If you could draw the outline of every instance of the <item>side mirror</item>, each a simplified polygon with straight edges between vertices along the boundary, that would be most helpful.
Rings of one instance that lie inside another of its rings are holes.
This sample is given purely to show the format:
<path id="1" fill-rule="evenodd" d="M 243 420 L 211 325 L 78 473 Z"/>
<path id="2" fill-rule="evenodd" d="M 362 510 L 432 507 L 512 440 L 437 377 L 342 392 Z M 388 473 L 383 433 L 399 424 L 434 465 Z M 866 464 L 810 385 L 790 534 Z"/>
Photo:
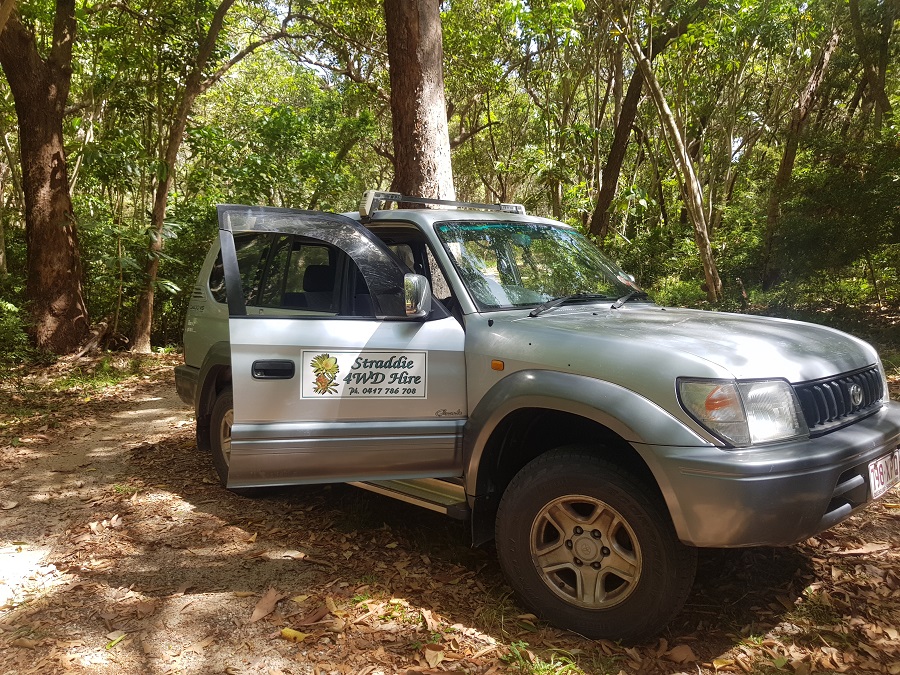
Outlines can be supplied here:
<path id="1" fill-rule="evenodd" d="M 404 288 L 406 316 L 412 319 L 421 319 L 427 317 L 431 310 L 431 300 L 432 296 L 430 286 L 427 280 L 423 275 L 408 273 L 404 275 Z"/>

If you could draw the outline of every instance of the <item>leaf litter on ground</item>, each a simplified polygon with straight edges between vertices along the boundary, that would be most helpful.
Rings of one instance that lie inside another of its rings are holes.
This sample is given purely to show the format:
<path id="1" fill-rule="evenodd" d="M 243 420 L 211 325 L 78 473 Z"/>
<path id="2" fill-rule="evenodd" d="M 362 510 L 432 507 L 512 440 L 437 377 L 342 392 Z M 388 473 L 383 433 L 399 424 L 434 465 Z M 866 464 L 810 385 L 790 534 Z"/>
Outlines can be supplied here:
<path id="1" fill-rule="evenodd" d="M 408 507 L 342 486 L 275 491 L 251 501 L 221 490 L 206 456 L 196 450 L 190 413 L 174 395 L 170 356 L 148 361 L 139 374 L 87 395 L 53 389 L 52 381 L 66 376 L 64 364 L 0 384 L 0 529 L 0 575 L 5 576 L 0 611 L 0 672 L 143 673 L 149 665 L 160 672 L 243 672 L 249 668 L 283 672 L 403 672 L 730 673 L 900 673 L 900 516 L 898 491 L 846 523 L 792 548 L 702 553 L 699 579 L 686 607 L 660 639 L 636 646 L 583 638 L 554 628 L 516 607 L 490 551 L 468 551 L 457 543 L 466 533 Z M 20 559 L 20 573 L 7 572 Z"/>

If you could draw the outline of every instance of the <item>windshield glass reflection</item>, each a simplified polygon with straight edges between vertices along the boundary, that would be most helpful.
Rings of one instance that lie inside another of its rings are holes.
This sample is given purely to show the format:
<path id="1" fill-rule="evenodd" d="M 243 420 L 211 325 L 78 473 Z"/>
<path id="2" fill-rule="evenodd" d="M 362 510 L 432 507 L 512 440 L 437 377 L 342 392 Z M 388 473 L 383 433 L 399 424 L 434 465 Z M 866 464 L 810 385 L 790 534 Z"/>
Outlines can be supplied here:
<path id="1" fill-rule="evenodd" d="M 593 244 L 575 230 L 539 223 L 467 221 L 450 221 L 436 224 L 436 231 L 456 266 L 470 294 L 481 309 L 498 309 L 533 306 L 561 297 L 583 294 L 585 300 L 607 299 L 615 300 L 638 289 L 631 277 L 602 255 Z"/>

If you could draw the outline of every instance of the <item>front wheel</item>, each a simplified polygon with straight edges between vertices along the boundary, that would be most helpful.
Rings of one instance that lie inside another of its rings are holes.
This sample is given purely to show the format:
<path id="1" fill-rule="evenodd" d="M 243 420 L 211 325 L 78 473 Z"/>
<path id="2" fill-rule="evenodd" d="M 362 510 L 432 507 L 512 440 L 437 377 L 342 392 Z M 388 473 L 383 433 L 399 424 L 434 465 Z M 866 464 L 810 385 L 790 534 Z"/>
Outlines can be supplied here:
<path id="1" fill-rule="evenodd" d="M 659 492 L 626 471 L 582 448 L 560 448 L 544 454 L 527 465 L 514 477 L 501 499 L 496 522 L 496 541 L 501 567 L 523 604 L 552 623 L 591 638 L 607 638 L 634 641 L 658 633 L 683 606 L 692 585 L 696 568 L 696 550 L 679 543 Z"/>

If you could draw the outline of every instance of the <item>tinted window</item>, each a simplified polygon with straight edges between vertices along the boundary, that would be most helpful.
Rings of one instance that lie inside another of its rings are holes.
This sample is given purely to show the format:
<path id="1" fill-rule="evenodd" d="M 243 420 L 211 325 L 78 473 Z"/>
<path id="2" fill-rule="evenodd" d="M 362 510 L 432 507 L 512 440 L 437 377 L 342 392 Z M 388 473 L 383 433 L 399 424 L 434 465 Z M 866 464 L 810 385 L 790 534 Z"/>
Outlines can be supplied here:
<path id="1" fill-rule="evenodd" d="M 236 253 L 241 277 L 245 304 L 249 306 L 256 306 L 258 302 L 258 294 L 262 273 L 262 267 L 267 257 L 271 241 L 271 235 L 265 234 L 243 234 L 234 237 Z M 215 300 L 223 304 L 227 303 L 221 251 L 219 253 L 209 278 L 209 288 Z"/>

